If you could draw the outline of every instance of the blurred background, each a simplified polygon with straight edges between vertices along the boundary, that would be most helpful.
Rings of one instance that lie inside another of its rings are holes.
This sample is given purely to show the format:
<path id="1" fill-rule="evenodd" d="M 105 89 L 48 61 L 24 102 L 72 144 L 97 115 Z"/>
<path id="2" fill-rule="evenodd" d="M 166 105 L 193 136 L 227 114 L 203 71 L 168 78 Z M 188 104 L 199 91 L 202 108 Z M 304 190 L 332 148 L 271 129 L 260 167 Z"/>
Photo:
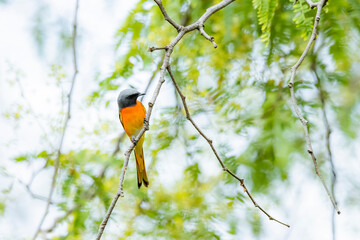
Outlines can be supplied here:
<path id="1" fill-rule="evenodd" d="M 144 145 L 145 157 L 150 183 L 149 188 L 137 189 L 135 160 L 131 157 L 124 185 L 125 198 L 120 198 L 105 230 L 103 239 L 360 239 L 360 143 L 359 138 L 360 114 L 360 4 L 358 0 L 328 1 L 322 12 L 317 41 L 296 74 L 295 92 L 300 109 L 309 123 L 310 135 L 320 168 L 327 184 L 334 194 L 342 214 L 334 216 L 333 207 L 319 179 L 307 150 L 302 126 L 291 106 L 289 87 L 290 70 L 302 53 L 311 34 L 316 9 L 311 10 L 304 0 L 293 2 L 281 0 L 238 0 L 211 16 L 204 26 L 208 34 L 215 37 L 217 49 L 196 31 L 187 34 L 175 48 L 171 60 L 173 73 L 187 99 L 191 115 L 201 128 L 213 141 L 226 166 L 244 180 L 254 198 L 270 215 L 290 225 L 289 229 L 267 218 L 252 203 L 236 180 L 224 173 L 207 143 L 186 119 L 181 101 L 168 75 L 155 105 Z M 63 145 L 58 154 L 67 114 L 68 97 L 73 73 L 72 35 L 75 1 L 0 0 L 0 240 L 32 239 L 44 214 L 56 160 L 59 156 L 60 164 L 53 197 L 38 239 L 93 239 L 116 191 L 124 158 L 123 154 L 130 144 L 118 120 L 117 94 L 130 86 L 147 93 L 143 101 L 146 107 L 156 85 L 163 52 L 148 52 L 149 47 L 166 45 L 177 35 L 176 30 L 165 21 L 154 1 L 94 0 L 79 1 L 76 48 L 79 72 L 72 92 L 71 117 L 66 128 Z M 220 1 L 163 1 L 164 7 L 174 20 L 185 25 L 193 23 L 211 6 Z"/>

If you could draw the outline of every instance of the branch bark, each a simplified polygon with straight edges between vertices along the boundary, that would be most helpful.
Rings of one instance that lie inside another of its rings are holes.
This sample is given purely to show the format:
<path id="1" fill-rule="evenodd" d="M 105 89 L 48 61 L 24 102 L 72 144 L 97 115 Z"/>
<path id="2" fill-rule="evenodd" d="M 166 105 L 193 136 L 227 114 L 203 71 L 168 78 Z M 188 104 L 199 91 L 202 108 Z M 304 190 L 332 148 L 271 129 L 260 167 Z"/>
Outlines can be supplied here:
<path id="1" fill-rule="evenodd" d="M 64 140 L 69 120 L 70 120 L 71 116 L 72 94 L 74 86 L 78 72 L 77 63 L 76 46 L 77 24 L 77 18 L 79 2 L 80 1 L 76 0 L 75 10 L 73 24 L 72 46 L 73 60 L 74 71 L 68 96 L 68 100 L 67 113 L 64 123 L 63 130 L 60 141 L 59 146 L 57 150 L 57 157 L 54 163 L 54 170 L 51 183 L 51 186 L 45 210 L 37 229 L 32 239 L 35 240 L 40 232 L 41 232 L 41 228 L 45 220 L 45 219 L 49 212 L 50 205 L 52 201 L 52 198 L 56 183 L 60 162 L 61 153 Z"/>
<path id="2" fill-rule="evenodd" d="M 312 158 L 316 174 L 317 174 L 323 186 L 326 191 L 328 196 L 332 203 L 338 214 L 340 214 L 340 212 L 335 201 L 326 184 L 322 175 L 319 170 L 316 157 L 313 151 L 312 144 L 310 138 L 307 124 L 308 122 L 303 116 L 297 104 L 294 89 L 294 83 L 296 72 L 299 67 L 305 58 L 311 47 L 313 42 L 317 39 L 317 30 L 320 19 L 321 11 L 323 7 L 327 0 L 322 0 L 316 4 L 317 11 L 311 36 L 309 41 L 304 51 L 297 62 L 291 69 L 291 76 L 290 81 L 288 85 L 290 89 L 291 99 L 293 107 L 297 115 L 303 126 L 304 131 L 305 135 L 305 139 L 307 144 L 308 150 L 307 150 L 311 157 Z"/>
<path id="3" fill-rule="evenodd" d="M 194 23 L 185 27 L 177 24 L 169 17 L 164 9 L 160 0 L 154 0 L 158 5 L 165 19 L 174 26 L 174 28 L 178 30 L 178 35 L 166 46 L 161 49 L 165 51 L 164 53 L 164 57 L 162 65 L 160 69 L 160 73 L 159 80 L 155 89 L 152 97 L 148 104 L 148 110 L 146 115 L 144 127 L 143 127 L 126 152 L 124 153 L 125 157 L 124 164 L 121 172 L 120 177 L 119 183 L 117 191 L 107 212 L 103 219 L 101 224 L 96 238 L 97 240 L 101 239 L 102 235 L 110 217 L 115 206 L 119 198 L 124 196 L 123 191 L 123 184 L 129 160 L 132 151 L 141 137 L 149 128 L 149 122 L 154 105 L 157 98 L 159 94 L 161 87 L 165 80 L 165 72 L 170 63 L 170 57 L 172 53 L 174 48 L 177 44 L 183 37 L 187 33 L 197 29 L 200 30 L 200 26 L 204 26 L 205 21 L 213 14 L 231 3 L 236 0 L 224 0 L 213 6 L 207 9 L 205 13 Z"/>
<path id="4" fill-rule="evenodd" d="M 206 136 L 200 129 L 196 123 L 195 123 L 190 114 L 189 111 L 186 101 L 186 97 L 184 95 L 181 91 L 172 73 L 171 68 L 169 65 L 167 68 L 172 81 L 177 91 L 180 96 L 185 110 L 186 116 L 186 118 L 190 121 L 193 126 L 203 138 L 207 141 L 223 170 L 229 174 L 234 178 L 239 181 L 241 186 L 242 186 L 244 191 L 248 196 L 256 208 L 257 208 L 265 214 L 269 219 L 279 223 L 287 227 L 290 227 L 290 225 L 284 223 L 274 218 L 270 215 L 259 205 L 256 202 L 248 190 L 244 182 L 244 179 L 237 176 L 231 171 L 227 168 L 221 159 L 215 148 L 213 144 L 213 141 Z"/>

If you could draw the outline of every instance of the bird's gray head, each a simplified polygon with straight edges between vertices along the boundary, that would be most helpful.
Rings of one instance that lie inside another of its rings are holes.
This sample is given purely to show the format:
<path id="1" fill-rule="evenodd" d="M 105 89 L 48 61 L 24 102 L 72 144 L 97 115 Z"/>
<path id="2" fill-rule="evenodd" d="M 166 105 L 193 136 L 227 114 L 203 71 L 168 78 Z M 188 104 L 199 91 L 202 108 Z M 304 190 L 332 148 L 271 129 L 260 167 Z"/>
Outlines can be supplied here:
<path id="1" fill-rule="evenodd" d="M 120 109 L 136 105 L 136 101 L 139 96 L 144 95 L 144 94 L 138 92 L 137 90 L 133 89 L 127 89 L 122 91 L 121 91 L 117 99 L 118 105 Z"/>

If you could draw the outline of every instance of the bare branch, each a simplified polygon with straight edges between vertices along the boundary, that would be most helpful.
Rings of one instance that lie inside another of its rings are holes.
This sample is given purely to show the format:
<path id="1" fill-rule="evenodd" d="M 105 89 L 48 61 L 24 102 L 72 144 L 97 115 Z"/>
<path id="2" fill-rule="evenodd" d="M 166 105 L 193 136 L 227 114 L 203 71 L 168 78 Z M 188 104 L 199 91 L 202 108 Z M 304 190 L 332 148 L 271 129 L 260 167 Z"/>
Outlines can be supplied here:
<path id="1" fill-rule="evenodd" d="M 171 68 L 169 65 L 167 68 L 172 81 L 177 91 L 180 96 L 185 110 L 186 116 L 186 117 L 191 123 L 198 132 L 208 143 L 217 159 L 222 167 L 223 171 L 225 171 L 237 180 L 238 180 L 246 193 L 253 203 L 255 207 L 259 208 L 269 219 L 277 222 L 287 227 L 291 227 L 289 225 L 282 222 L 276 219 L 271 216 L 262 208 L 256 202 L 246 187 L 244 181 L 244 179 L 240 178 L 237 176 L 227 168 L 221 159 L 215 148 L 213 144 L 213 141 L 206 136 L 200 129 L 194 121 L 191 116 L 186 102 L 186 98 L 182 92 L 181 91 L 172 73 Z"/>
<path id="2" fill-rule="evenodd" d="M 213 14 L 219 10 L 230 4 L 233 0 L 224 0 L 219 3 L 207 9 L 205 13 L 195 23 L 185 27 L 176 28 L 179 26 L 176 24 L 171 24 L 178 30 L 178 34 L 165 48 L 164 58 L 162 65 L 160 69 L 159 80 L 155 89 L 152 97 L 148 104 L 148 109 L 144 123 L 144 126 L 131 144 L 127 151 L 124 153 L 125 157 L 124 164 L 121 172 L 120 177 L 119 183 L 117 191 L 107 212 L 99 228 L 98 234 L 96 238 L 97 240 L 101 239 L 101 237 L 109 219 L 112 212 L 119 198 L 124 196 L 123 191 L 123 183 L 129 160 L 132 151 L 141 137 L 149 128 L 149 122 L 154 104 L 160 91 L 161 87 L 165 80 L 165 72 L 170 63 L 170 57 L 176 44 L 180 41 L 185 34 L 196 29 L 199 29 L 199 26 L 203 26 L 205 21 Z M 161 9 L 162 5 L 161 0 L 153 0 L 158 4 Z M 165 10 L 162 10 L 162 12 L 166 20 L 167 13 L 166 15 L 164 15 Z"/>
<path id="3" fill-rule="evenodd" d="M 51 186 L 45 211 L 40 222 L 33 238 L 35 240 L 40 232 L 42 226 L 49 211 L 50 205 L 52 201 L 52 197 L 55 187 L 58 172 L 60 163 L 61 152 L 66 132 L 69 120 L 70 120 L 71 116 L 72 94 L 77 74 L 78 74 L 77 62 L 76 49 L 76 45 L 77 23 L 77 17 L 79 1 L 76 0 L 76 3 L 73 24 L 72 49 L 73 53 L 73 59 L 74 71 L 73 75 L 70 89 L 68 95 L 68 102 L 67 115 L 64 122 L 63 130 L 57 152 L 57 157 L 54 164 L 54 171 L 52 179 Z"/>
<path id="4" fill-rule="evenodd" d="M 16 178 L 17 181 L 24 186 L 31 197 L 37 199 L 48 202 L 48 198 L 44 196 L 34 193 L 31 189 L 31 186 L 28 184 L 24 182 L 20 179 Z M 50 203 L 51 204 L 53 204 L 52 200 Z"/>
<path id="5" fill-rule="evenodd" d="M 335 203 L 337 203 L 335 195 L 335 188 L 337 177 L 331 149 L 330 140 L 331 135 L 332 131 L 329 123 L 326 111 L 326 98 L 322 84 L 321 80 L 316 70 L 316 67 L 315 62 L 312 66 L 312 69 L 317 80 L 317 84 L 319 92 L 319 97 L 321 104 L 321 109 L 323 117 L 323 121 L 325 126 L 325 131 L 326 147 L 328 155 L 332 173 L 331 184 L 331 193 L 334 199 Z M 332 211 L 332 228 L 333 240 L 335 240 L 335 236 L 336 236 L 335 232 L 336 228 L 335 223 L 335 208 L 333 208 Z"/>
<path id="6" fill-rule="evenodd" d="M 214 48 L 217 48 L 217 45 L 214 40 L 214 37 L 208 35 L 204 30 L 204 26 L 200 26 L 199 29 L 200 32 L 202 36 L 203 36 L 213 44 Z"/>
<path id="7" fill-rule="evenodd" d="M 213 37 L 209 36 L 204 30 L 204 24 L 205 22 L 211 15 L 225 7 L 229 4 L 236 0 L 230 0 L 228 1 L 222 1 L 215 5 L 207 9 L 205 13 L 194 23 L 185 27 L 185 31 L 187 32 L 197 29 L 199 30 L 202 36 L 203 36 L 213 44 L 214 48 L 217 48 L 217 46 L 215 42 Z"/>
<path id="8" fill-rule="evenodd" d="M 186 34 L 187 33 L 196 29 L 200 31 L 201 35 L 203 36 L 213 44 L 214 48 L 217 48 L 217 44 L 215 43 L 214 38 L 208 35 L 204 30 L 204 24 L 206 21 L 211 15 L 225 7 L 231 3 L 236 0 L 223 0 L 217 4 L 207 9 L 205 13 L 194 23 L 185 27 L 177 24 L 175 22 L 173 23 L 179 26 L 179 28 L 173 25 L 178 31 L 179 33 L 183 30 Z M 167 14 L 162 5 L 161 0 L 154 0 L 159 6 L 164 16 L 167 21 L 170 21 L 166 18 L 168 18 Z M 166 47 L 162 48 L 149 48 L 149 51 L 166 49 Z M 172 21 L 174 20 L 169 19 Z"/>
<path id="9" fill-rule="evenodd" d="M 294 109 L 303 126 L 306 141 L 308 149 L 308 152 L 312 158 L 315 169 L 315 171 L 322 183 L 322 184 L 326 191 L 328 196 L 332 203 L 338 214 L 341 214 L 334 199 L 326 185 L 325 181 L 320 172 L 318 167 L 317 160 L 313 151 L 308 129 L 307 125 L 308 121 L 304 118 L 297 104 L 294 89 L 294 81 L 296 72 L 299 67 L 305 58 L 311 47 L 312 43 L 316 40 L 317 36 L 317 28 L 320 20 L 321 10 L 327 0 L 322 0 L 317 3 L 317 12 L 315 18 L 313 30 L 309 41 L 304 51 L 297 62 L 291 69 L 291 76 L 290 81 L 288 85 L 290 89 L 291 98 Z"/>
<path id="10" fill-rule="evenodd" d="M 163 15 L 165 20 L 167 21 L 179 32 L 181 28 L 182 27 L 178 24 L 168 16 L 168 15 L 162 4 L 162 0 L 154 0 L 159 7 Z"/>

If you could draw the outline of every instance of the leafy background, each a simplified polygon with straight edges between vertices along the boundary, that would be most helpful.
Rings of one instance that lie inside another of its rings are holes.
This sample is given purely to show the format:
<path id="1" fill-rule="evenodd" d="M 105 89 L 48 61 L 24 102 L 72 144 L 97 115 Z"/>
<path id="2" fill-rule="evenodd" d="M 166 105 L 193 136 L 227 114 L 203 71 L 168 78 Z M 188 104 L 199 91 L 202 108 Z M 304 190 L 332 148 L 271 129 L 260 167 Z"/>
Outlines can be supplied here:
<path id="1" fill-rule="evenodd" d="M 292 109 L 288 86 L 290 68 L 300 56 L 311 33 L 315 11 L 310 9 L 304 0 L 294 3 L 281 0 L 264 0 L 242 1 L 238 0 L 214 15 L 206 22 L 205 29 L 218 43 L 217 50 L 197 32 L 190 33 L 177 45 L 172 56 L 172 69 L 186 97 L 193 118 L 213 140 L 228 168 L 243 178 L 256 200 L 273 216 L 291 225 L 290 230 L 270 221 L 252 205 L 237 182 L 222 171 L 207 144 L 186 120 L 181 103 L 168 76 L 155 107 L 144 146 L 151 187 L 137 190 L 135 165 L 131 160 L 125 183 L 125 197 L 120 199 L 104 235 L 106 239 L 332 239 L 331 205 L 313 169 L 313 165 L 306 151 L 302 127 Z M 129 2 L 108 0 L 102 3 L 94 1 L 80 1 L 78 46 L 79 76 L 75 86 L 72 115 L 66 135 L 54 200 L 42 234 L 43 239 L 92 239 L 116 190 L 123 159 L 123 152 L 129 144 L 118 121 L 115 99 L 119 91 L 130 86 L 143 91 L 150 86 L 144 102 L 149 99 L 157 79 L 162 52 L 147 52 L 150 46 L 164 46 L 176 36 L 176 30 L 164 20 L 156 4 L 149 0 Z M 67 97 L 72 73 L 71 52 L 71 27 L 75 1 L 17 1 L 0 1 L 0 30 L 6 34 L 0 42 L 1 58 L 0 67 L 1 155 L 0 170 L 1 186 L 0 205 L 1 239 L 27 239 L 33 235 L 46 203 L 37 196 L 47 196 L 58 144 L 66 111 Z M 295 87 L 299 105 L 308 121 L 315 152 L 328 185 L 332 176 L 325 143 L 326 138 L 319 87 L 319 79 L 332 132 L 331 143 L 337 174 L 336 196 L 343 214 L 335 217 L 337 239 L 355 239 L 359 232 L 359 166 L 360 88 L 359 84 L 360 16 L 360 3 L 355 0 L 328 2 L 322 13 L 316 45 L 298 71 Z M 163 5 L 171 17 L 179 23 L 189 24 L 197 20 L 206 9 L 219 1 L 164 1 Z M 114 151 L 120 137 L 120 151 Z"/>

